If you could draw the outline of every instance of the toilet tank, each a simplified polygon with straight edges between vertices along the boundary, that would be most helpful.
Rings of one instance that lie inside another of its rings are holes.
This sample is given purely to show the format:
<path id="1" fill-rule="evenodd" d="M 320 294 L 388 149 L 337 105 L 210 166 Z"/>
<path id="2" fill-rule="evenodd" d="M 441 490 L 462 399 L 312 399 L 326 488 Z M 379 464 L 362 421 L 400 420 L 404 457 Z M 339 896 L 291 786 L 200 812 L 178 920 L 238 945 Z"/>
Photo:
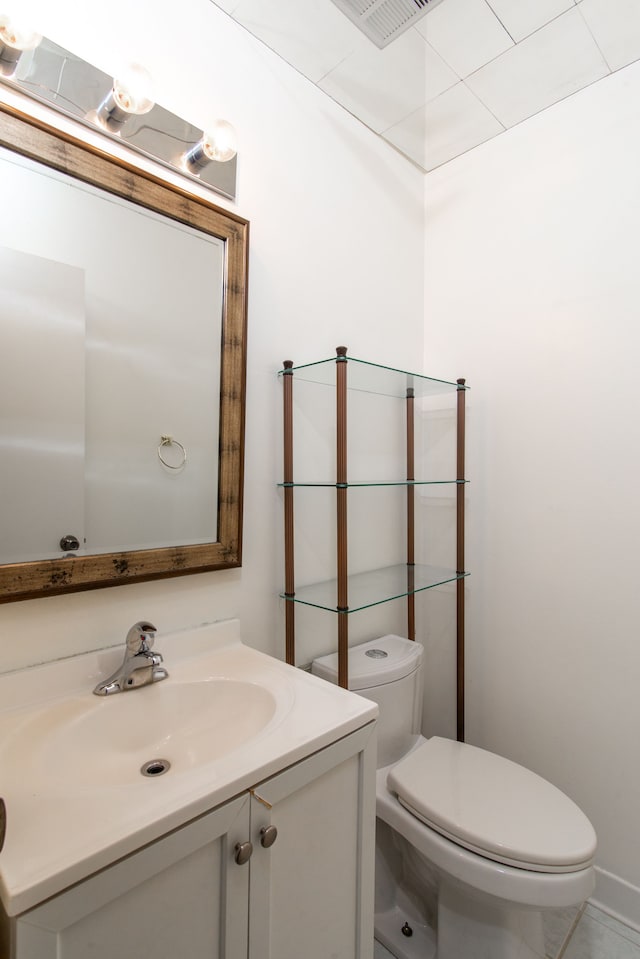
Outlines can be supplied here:
<path id="1" fill-rule="evenodd" d="M 377 703 L 380 710 L 377 729 L 378 737 L 378 768 L 396 762 L 410 750 L 420 732 L 423 699 L 422 664 L 423 646 L 393 633 L 350 648 L 348 654 L 349 689 Z M 338 654 L 334 653 L 314 660 L 311 670 L 313 674 L 337 684 Z"/>

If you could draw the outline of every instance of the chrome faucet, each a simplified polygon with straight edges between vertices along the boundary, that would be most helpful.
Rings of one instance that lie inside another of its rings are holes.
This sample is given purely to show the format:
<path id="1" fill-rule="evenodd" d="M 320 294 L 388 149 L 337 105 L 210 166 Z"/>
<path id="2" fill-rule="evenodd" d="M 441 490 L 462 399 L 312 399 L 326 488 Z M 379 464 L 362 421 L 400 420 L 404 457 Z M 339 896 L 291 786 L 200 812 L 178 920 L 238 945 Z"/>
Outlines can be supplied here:
<path id="1" fill-rule="evenodd" d="M 127 635 L 124 661 L 118 670 L 106 680 L 99 683 L 94 690 L 95 695 L 108 695 L 155 683 L 168 677 L 168 672 L 161 664 L 163 660 L 162 655 L 151 651 L 154 642 L 156 627 L 146 621 L 140 621 L 130 628 Z"/>

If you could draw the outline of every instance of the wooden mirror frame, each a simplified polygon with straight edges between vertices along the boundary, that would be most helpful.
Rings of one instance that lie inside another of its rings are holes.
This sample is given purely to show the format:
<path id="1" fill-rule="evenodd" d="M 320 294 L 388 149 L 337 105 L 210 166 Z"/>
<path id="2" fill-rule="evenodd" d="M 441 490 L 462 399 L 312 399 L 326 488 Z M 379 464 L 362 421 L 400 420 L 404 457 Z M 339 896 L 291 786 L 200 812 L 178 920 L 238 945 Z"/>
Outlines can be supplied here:
<path id="1" fill-rule="evenodd" d="M 106 154 L 78 138 L 62 132 L 7 105 L 0 103 L 0 145 L 107 191 L 221 239 L 225 246 L 225 260 L 221 351 L 217 525 L 217 542 L 77 556 L 0 565 L 0 603 L 239 566 L 242 558 L 243 481 L 246 368 L 248 246 L 249 222 L 121 159 Z"/>

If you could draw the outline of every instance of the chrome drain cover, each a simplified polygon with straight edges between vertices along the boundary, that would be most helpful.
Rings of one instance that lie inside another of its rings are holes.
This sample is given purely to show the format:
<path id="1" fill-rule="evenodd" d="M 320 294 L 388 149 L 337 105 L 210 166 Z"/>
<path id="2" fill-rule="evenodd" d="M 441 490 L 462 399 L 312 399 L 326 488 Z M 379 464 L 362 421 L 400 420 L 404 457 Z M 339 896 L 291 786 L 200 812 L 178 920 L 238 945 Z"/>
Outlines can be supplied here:
<path id="1" fill-rule="evenodd" d="M 156 777 L 162 775 L 168 771 L 171 765 L 169 761 L 165 759 L 154 759 L 143 764 L 140 770 L 143 776 L 150 777 Z"/>

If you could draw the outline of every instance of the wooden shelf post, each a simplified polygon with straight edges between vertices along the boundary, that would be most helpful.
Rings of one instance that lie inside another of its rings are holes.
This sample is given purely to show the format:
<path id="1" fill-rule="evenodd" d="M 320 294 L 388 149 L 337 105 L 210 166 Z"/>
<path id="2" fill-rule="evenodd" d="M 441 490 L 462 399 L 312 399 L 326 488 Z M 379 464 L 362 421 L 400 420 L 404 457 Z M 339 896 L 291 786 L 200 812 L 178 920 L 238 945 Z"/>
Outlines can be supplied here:
<path id="1" fill-rule="evenodd" d="M 407 517 L 407 637 L 414 642 L 416 633 L 415 622 L 415 501 L 415 488 L 413 484 L 415 480 L 415 447 L 414 416 L 415 396 L 414 389 L 408 387 L 406 401 L 406 478 L 408 483 L 406 491 Z"/>
<path id="2" fill-rule="evenodd" d="M 293 362 L 288 360 L 284 362 L 283 386 L 284 394 L 284 466 L 283 470 L 284 486 L 284 538 L 285 560 L 285 639 L 286 643 L 285 656 L 287 664 L 295 665 L 295 605 L 293 598 L 295 594 L 294 551 L 294 503 L 293 470 Z"/>
<path id="3" fill-rule="evenodd" d="M 348 689 L 348 571 L 347 482 L 347 348 L 339 345 L 336 349 L 336 475 L 337 521 L 337 598 L 338 620 L 338 685 Z"/>
<path id="4" fill-rule="evenodd" d="M 460 577 L 465 571 L 465 378 L 457 379 L 457 453 L 456 516 L 456 572 Z M 465 742 L 465 630 L 464 579 L 460 578 L 456 580 L 457 684 L 457 741 Z"/>

